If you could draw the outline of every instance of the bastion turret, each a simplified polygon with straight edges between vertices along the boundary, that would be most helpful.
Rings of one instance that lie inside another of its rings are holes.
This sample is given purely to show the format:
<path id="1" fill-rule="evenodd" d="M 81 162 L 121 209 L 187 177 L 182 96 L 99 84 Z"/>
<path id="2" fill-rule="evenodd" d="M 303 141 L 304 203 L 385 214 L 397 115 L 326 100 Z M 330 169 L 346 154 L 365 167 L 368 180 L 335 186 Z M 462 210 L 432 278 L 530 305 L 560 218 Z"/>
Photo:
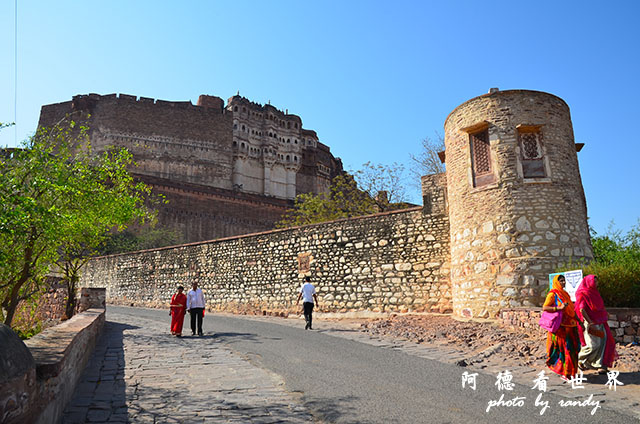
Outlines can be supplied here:
<path id="1" fill-rule="evenodd" d="M 586 203 L 579 170 L 575 143 L 569 108 L 563 100 L 548 93 L 525 90 L 500 91 L 493 88 L 490 93 L 472 99 L 455 108 L 445 121 L 445 157 L 450 224 L 452 300 L 454 312 L 461 316 L 492 317 L 501 309 L 522 306 L 539 306 L 548 283 L 548 274 L 571 261 L 591 260 L 593 256 L 587 221 Z"/>

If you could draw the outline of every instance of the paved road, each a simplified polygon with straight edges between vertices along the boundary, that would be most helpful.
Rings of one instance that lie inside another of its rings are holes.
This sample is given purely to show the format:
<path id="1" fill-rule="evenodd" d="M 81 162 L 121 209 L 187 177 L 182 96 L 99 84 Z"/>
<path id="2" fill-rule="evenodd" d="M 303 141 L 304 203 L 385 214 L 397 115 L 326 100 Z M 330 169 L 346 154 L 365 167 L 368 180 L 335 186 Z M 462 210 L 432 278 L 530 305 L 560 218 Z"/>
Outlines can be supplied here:
<path id="1" fill-rule="evenodd" d="M 497 391 L 495 375 L 479 374 L 476 391 L 461 387 L 461 376 L 465 369 L 452 365 L 331 335 L 320 320 L 314 324 L 317 330 L 304 331 L 302 321 L 299 327 L 266 321 L 212 314 L 205 316 L 205 338 L 186 337 L 181 340 L 168 336 L 168 312 L 159 310 L 109 307 L 107 314 L 109 326 L 116 329 L 125 347 L 115 347 L 116 354 L 106 349 L 106 358 L 111 358 L 109 367 L 117 380 L 119 368 L 124 368 L 123 386 L 114 392 L 121 403 L 119 419 L 126 413 L 131 421 L 172 419 L 176 422 L 294 422 L 319 420 L 340 423 L 369 423 L 548 422 L 552 423 L 599 422 L 639 422 L 630 417 L 600 408 L 591 416 L 593 406 L 558 407 L 558 393 L 543 393 L 543 399 L 550 401 L 551 407 L 540 417 L 540 408 L 534 405 L 538 392 L 517 384 L 514 391 Z M 504 402 L 515 397 L 526 397 L 521 407 L 495 407 L 486 412 L 489 400 L 498 400 L 503 395 Z M 586 400 L 590 391 L 564 389 L 565 400 Z M 91 404 L 91 397 L 98 389 L 85 386 L 84 404 Z M 257 401 L 266 394 L 272 397 L 258 407 Z M 94 381 L 100 379 L 94 361 L 92 372 Z M 107 403 L 108 389 L 103 389 L 102 401 Z M 111 414 L 119 412 L 112 403 Z M 78 416 L 87 411 L 75 409 Z M 604 399 L 596 394 L 595 401 Z"/>

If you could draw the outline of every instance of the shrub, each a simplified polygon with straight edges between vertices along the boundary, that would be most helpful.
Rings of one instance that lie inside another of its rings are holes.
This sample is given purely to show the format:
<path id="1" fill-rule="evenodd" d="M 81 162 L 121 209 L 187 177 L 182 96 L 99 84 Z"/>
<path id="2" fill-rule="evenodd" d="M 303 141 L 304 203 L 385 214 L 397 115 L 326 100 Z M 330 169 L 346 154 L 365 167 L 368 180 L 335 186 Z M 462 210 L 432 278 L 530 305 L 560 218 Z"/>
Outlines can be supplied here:
<path id="1" fill-rule="evenodd" d="M 590 264 L 570 263 L 558 270 L 559 272 L 581 268 L 584 275 L 595 274 L 598 278 L 598 288 L 607 307 L 640 307 L 640 218 L 637 225 L 624 235 L 611 224 L 604 235 L 598 235 L 592 228 L 592 244 L 594 252 L 594 259 Z"/>

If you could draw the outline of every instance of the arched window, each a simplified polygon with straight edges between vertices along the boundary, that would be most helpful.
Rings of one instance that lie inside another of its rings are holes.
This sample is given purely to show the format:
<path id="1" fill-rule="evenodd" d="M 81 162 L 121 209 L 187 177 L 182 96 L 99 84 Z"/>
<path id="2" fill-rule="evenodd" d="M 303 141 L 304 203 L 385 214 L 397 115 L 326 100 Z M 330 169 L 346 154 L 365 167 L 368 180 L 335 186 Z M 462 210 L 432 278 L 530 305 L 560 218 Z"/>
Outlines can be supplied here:
<path id="1" fill-rule="evenodd" d="M 235 106 L 234 108 L 234 112 L 237 112 L 238 110 L 238 106 Z"/>
<path id="2" fill-rule="evenodd" d="M 287 143 L 290 143 L 290 139 L 287 139 Z"/>

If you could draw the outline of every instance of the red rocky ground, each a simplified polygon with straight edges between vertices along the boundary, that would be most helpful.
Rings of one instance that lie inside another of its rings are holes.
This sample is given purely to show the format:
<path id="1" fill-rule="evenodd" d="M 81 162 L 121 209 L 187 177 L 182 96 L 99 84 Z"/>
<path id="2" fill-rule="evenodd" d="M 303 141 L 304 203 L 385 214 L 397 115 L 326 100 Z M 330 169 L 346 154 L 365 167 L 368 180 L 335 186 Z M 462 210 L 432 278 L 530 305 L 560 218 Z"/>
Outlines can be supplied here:
<path id="1" fill-rule="evenodd" d="M 362 330 L 371 334 L 385 337 L 405 339 L 417 343 L 432 343 L 449 345 L 469 352 L 465 365 L 478 364 L 489 361 L 516 361 L 522 365 L 530 365 L 540 368 L 544 368 L 546 335 L 536 330 L 529 333 L 519 330 L 508 330 L 488 322 L 463 321 L 455 320 L 451 316 L 435 315 L 397 315 L 386 318 L 369 321 L 362 324 Z M 640 345 L 622 345 L 618 344 L 617 349 L 620 356 L 613 368 L 622 372 L 640 372 Z M 496 348 L 494 352 L 489 355 L 477 355 L 492 347 Z"/>

